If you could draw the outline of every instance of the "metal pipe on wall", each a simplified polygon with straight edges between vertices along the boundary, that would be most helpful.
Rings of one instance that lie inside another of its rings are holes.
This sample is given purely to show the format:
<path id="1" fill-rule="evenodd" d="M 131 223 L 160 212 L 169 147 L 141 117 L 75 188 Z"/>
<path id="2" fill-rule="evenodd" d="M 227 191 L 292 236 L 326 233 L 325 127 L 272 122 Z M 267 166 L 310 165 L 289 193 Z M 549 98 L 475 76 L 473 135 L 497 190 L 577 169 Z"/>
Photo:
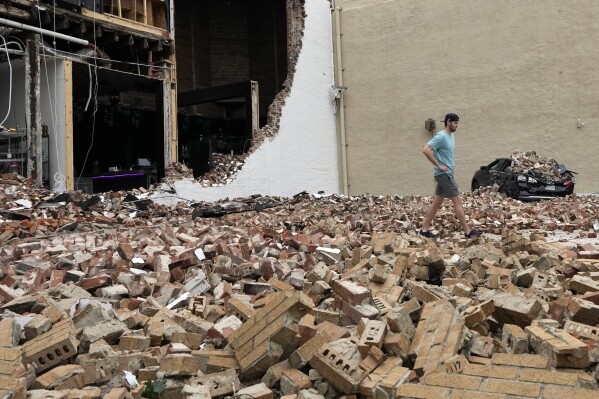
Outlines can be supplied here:
<path id="1" fill-rule="evenodd" d="M 0 18 L 0 25 L 4 25 L 19 29 L 26 30 L 50 36 L 67 41 L 79 44 L 85 46 L 89 45 L 88 41 L 45 29 L 39 28 L 10 20 L 4 18 Z"/>
<path id="2" fill-rule="evenodd" d="M 345 123 L 344 89 L 339 90 L 339 105 L 338 109 L 339 117 L 339 126 L 341 141 L 341 152 L 342 186 L 344 195 L 349 195 L 348 169 L 347 154 L 347 147 Z M 335 39 L 336 43 L 335 47 L 336 65 L 336 75 L 337 87 L 343 87 L 343 72 L 341 47 L 340 16 L 341 7 L 335 7 L 334 11 L 335 33 Z"/>

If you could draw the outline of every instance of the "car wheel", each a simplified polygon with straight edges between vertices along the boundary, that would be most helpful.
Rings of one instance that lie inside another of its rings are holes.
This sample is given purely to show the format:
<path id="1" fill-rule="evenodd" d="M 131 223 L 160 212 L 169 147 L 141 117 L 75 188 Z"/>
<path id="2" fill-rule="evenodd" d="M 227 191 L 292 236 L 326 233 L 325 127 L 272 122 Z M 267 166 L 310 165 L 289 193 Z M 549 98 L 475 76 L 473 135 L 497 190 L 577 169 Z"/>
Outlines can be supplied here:
<path id="1" fill-rule="evenodd" d="M 474 191 L 478 189 L 479 187 L 480 189 L 480 185 L 478 181 L 479 180 L 474 179 L 472 182 L 471 187 L 471 191 Z"/>

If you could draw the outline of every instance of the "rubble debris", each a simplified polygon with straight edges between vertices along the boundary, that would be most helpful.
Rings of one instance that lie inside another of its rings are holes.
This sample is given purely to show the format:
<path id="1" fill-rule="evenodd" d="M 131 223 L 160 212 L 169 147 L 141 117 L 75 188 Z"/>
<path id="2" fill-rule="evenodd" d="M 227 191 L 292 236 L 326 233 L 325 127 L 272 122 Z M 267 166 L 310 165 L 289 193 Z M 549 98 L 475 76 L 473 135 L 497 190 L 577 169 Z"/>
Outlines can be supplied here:
<path id="1" fill-rule="evenodd" d="M 539 155 L 534 151 L 523 152 L 513 151 L 511 155 L 512 164 L 507 170 L 520 174 L 526 174 L 534 170 L 535 174 L 544 181 L 549 182 L 559 182 L 564 180 L 564 179 L 560 172 L 559 164 L 556 160 Z"/>
<path id="2" fill-rule="evenodd" d="M 143 210 L 135 206 L 130 197 L 147 200 L 143 191 L 97 194 L 93 197 L 75 191 L 59 197 L 16 175 L 0 175 L 0 209 L 28 216 L 20 221 L 2 216 L 0 227 L 0 393 L 17 397 L 137 397 L 159 389 L 163 397 L 207 397 L 250 395 L 256 398 L 332 399 L 359 395 L 368 398 L 521 397 L 598 397 L 599 362 L 599 242 L 596 236 L 599 197 L 579 195 L 527 205 L 489 191 L 463 197 L 472 224 L 486 234 L 476 240 L 463 239 L 458 222 L 441 212 L 434 241 L 416 233 L 430 197 L 312 196 L 305 193 L 289 199 L 261 197 L 227 200 L 240 206 L 227 209 L 220 204 L 201 204 L 207 210 L 221 208 L 221 214 L 197 218 L 198 205 L 180 203 L 175 209 L 148 202 Z M 31 201 L 32 207 L 19 206 L 18 199 Z M 276 206 L 255 207 L 257 199 Z"/>

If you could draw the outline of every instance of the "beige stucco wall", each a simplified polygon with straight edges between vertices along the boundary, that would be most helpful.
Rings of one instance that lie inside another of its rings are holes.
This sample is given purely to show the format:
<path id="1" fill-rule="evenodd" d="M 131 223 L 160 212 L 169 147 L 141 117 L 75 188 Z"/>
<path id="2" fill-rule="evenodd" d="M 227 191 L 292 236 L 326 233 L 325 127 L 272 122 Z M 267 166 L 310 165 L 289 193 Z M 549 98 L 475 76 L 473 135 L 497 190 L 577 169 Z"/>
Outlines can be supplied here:
<path id="1" fill-rule="evenodd" d="M 461 191 L 469 191 L 472 174 L 480 166 L 515 149 L 536 151 L 542 155 L 553 157 L 579 173 L 576 192 L 599 192 L 599 46 L 599 6 L 597 0 L 419 0 L 336 0 L 335 5 L 342 8 L 341 15 L 343 82 L 348 88 L 345 94 L 345 110 L 350 194 L 431 194 L 433 189 L 432 168 L 420 151 L 432 135 L 424 130 L 424 121 L 431 117 L 437 120 L 437 131 L 444 125 L 438 121 L 448 112 L 456 112 L 462 117 L 456 139 L 456 175 Z M 585 123 L 581 128 L 576 127 L 579 119 Z"/>

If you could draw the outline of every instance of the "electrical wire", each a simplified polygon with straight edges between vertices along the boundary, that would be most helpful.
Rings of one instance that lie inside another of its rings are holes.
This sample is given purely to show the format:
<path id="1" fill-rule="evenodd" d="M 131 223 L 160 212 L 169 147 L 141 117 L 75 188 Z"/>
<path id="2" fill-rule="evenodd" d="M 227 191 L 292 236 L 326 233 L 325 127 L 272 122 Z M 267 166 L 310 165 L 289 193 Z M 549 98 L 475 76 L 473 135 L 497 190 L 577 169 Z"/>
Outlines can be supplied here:
<path id="1" fill-rule="evenodd" d="M 70 59 L 72 58 L 67 56 L 70 56 L 80 58 L 84 58 L 97 61 L 108 61 L 107 59 L 103 58 L 86 55 L 79 54 L 62 50 L 56 50 L 57 55 L 62 53 L 63 58 Z M 152 63 L 139 63 L 110 59 L 110 63 L 117 63 L 135 66 L 148 67 L 165 70 L 169 68 L 168 66 L 164 66 L 156 65 Z"/>
<path id="2" fill-rule="evenodd" d="M 85 169 L 90 152 L 93 147 L 95 135 L 96 118 L 96 114 L 98 110 L 98 101 L 97 97 L 99 85 L 98 82 L 98 72 L 97 57 L 94 57 L 94 71 L 95 75 L 94 98 L 94 109 L 92 115 L 92 125 L 91 140 L 85 158 L 75 185 L 77 187 Z M 95 10 L 93 16 L 94 50 L 97 54 L 96 25 Z M 90 79 L 91 77 L 91 68 L 90 70 Z M 87 104 L 85 109 L 87 112 Z M 91 81 L 90 83 L 90 90 L 91 88 Z M 88 104 L 89 106 L 89 99 Z M 90 94 L 91 97 L 91 91 Z"/>
<path id="3" fill-rule="evenodd" d="M 6 52 L 9 68 L 9 85 L 8 106 L 7 113 L 5 117 L 0 123 L 0 125 L 3 125 L 6 120 L 7 120 L 10 113 L 12 102 L 12 91 L 13 77 L 13 73 L 12 66 L 9 53 L 8 50 L 7 43 L 4 37 L 0 35 L 0 37 L 2 40 L 4 44 L 3 46 Z"/>

